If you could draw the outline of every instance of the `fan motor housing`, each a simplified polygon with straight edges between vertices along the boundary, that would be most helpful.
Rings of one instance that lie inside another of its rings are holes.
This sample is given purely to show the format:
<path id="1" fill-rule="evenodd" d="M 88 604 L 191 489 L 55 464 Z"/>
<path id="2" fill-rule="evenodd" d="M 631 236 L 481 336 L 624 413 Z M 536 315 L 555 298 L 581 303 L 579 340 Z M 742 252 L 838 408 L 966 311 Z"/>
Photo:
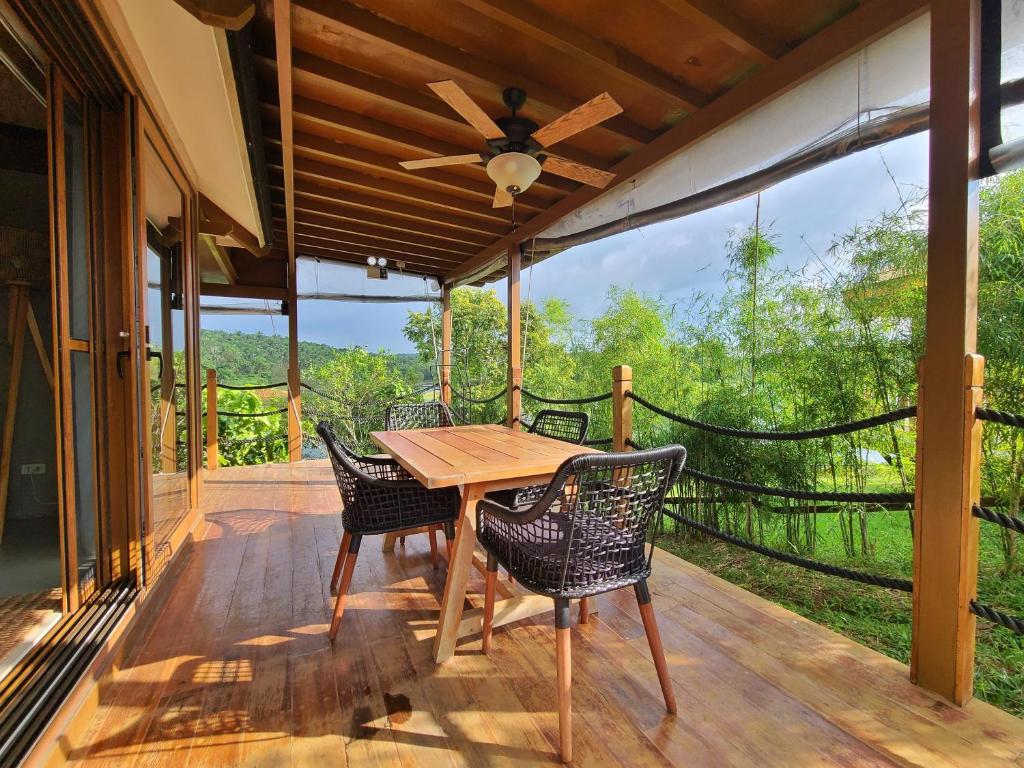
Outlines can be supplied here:
<path id="1" fill-rule="evenodd" d="M 493 153 L 497 154 L 513 151 L 532 154 L 540 149 L 539 144 L 532 140 L 531 136 L 538 128 L 537 123 L 524 117 L 516 116 L 499 117 L 495 121 L 505 134 L 505 138 L 488 141 Z"/>

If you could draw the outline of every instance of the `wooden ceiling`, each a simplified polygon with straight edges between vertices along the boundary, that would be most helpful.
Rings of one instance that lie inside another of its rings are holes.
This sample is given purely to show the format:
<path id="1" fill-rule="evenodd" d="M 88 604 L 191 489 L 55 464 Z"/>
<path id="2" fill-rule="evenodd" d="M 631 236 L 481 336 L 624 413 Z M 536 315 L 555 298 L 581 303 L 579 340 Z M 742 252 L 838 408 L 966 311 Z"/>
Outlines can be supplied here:
<path id="1" fill-rule="evenodd" d="M 257 1 L 253 34 L 258 90 L 269 173 L 275 240 L 267 259 L 288 259 L 289 197 L 293 195 L 294 253 L 363 264 L 370 255 L 405 263 L 405 270 L 470 283 L 499 278 L 503 270 L 490 267 L 518 237 L 530 237 L 603 192 L 545 172 L 515 203 L 518 232 L 512 234 L 509 208 L 492 208 L 494 188 L 482 164 L 405 171 L 398 161 L 485 151 L 483 138 L 427 87 L 428 82 L 452 78 L 493 117 L 508 114 L 500 96 L 506 86 L 524 87 L 529 97 L 522 113 L 542 125 L 606 90 L 623 106 L 623 113 L 558 145 L 560 156 L 616 173 L 614 184 L 625 180 L 924 11 L 925 0 L 578 0 L 359 0 L 275 0 Z M 284 48 L 290 25 L 291 46 Z"/>

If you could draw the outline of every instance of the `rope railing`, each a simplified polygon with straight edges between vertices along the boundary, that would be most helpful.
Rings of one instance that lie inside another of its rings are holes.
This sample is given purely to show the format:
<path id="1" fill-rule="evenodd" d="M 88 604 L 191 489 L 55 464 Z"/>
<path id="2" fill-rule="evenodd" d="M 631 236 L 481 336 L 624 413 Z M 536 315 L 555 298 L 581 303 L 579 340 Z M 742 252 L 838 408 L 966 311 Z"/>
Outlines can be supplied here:
<path id="1" fill-rule="evenodd" d="M 605 438 L 586 440 L 584 441 L 583 445 L 590 447 L 611 446 L 614 442 L 613 438 Z"/>
<path id="2" fill-rule="evenodd" d="M 667 419 L 695 429 L 731 437 L 766 440 L 787 441 L 795 441 L 846 434 L 911 418 L 917 416 L 917 405 L 909 406 L 867 418 L 814 429 L 794 431 L 763 431 L 742 429 L 708 423 L 682 416 L 669 411 L 645 399 L 630 390 L 625 395 L 639 405 Z"/>
<path id="3" fill-rule="evenodd" d="M 757 553 L 795 566 L 861 583 L 907 592 L 911 592 L 913 587 L 911 580 L 889 577 L 837 566 L 768 547 L 747 540 L 681 514 L 665 509 L 664 514 L 671 519 L 715 538 Z M 666 498 L 666 504 L 681 503 L 681 499 Z"/>
<path id="4" fill-rule="evenodd" d="M 452 395 L 468 403 L 482 405 L 494 402 L 505 396 L 507 392 L 507 385 L 494 395 L 484 398 L 474 398 L 451 387 Z"/>
<path id="5" fill-rule="evenodd" d="M 524 388 L 518 387 L 519 391 L 525 396 L 531 399 L 542 403 L 556 405 L 582 405 L 595 403 L 611 399 L 613 395 L 611 391 L 597 395 L 579 398 L 551 398 L 542 396 L 532 393 Z"/>
<path id="6" fill-rule="evenodd" d="M 1024 534 L 1024 520 L 980 505 L 973 505 L 972 511 L 973 516 L 991 523 L 1001 526 L 1017 533 Z"/>
<path id="7" fill-rule="evenodd" d="M 252 418 L 267 417 L 287 413 L 288 407 L 281 407 L 281 408 L 269 411 L 251 413 L 247 412 L 217 411 L 217 417 L 240 418 Z M 205 417 L 207 415 L 205 411 L 201 414 Z"/>
<path id="8" fill-rule="evenodd" d="M 970 604 L 971 613 L 977 616 L 985 619 L 997 625 L 1017 633 L 1024 635 L 1024 619 L 1019 618 L 999 610 L 989 605 L 983 604 L 973 599 Z"/>
<path id="9" fill-rule="evenodd" d="M 1024 428 L 1024 415 L 991 409 L 985 408 L 977 408 L 975 412 L 976 417 L 980 420 L 1021 428 Z"/>
<path id="10" fill-rule="evenodd" d="M 217 385 L 218 389 L 222 389 L 234 391 L 250 391 L 268 389 L 278 389 L 287 387 L 288 382 L 280 382 L 265 384 L 241 385 L 236 385 L 226 384 L 218 382 Z"/>

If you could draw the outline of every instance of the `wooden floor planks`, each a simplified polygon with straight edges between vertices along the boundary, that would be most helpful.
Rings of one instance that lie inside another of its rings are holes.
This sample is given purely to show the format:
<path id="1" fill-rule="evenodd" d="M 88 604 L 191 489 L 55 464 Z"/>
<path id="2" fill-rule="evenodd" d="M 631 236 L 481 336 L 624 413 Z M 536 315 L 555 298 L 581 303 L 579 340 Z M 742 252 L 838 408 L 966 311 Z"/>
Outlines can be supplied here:
<path id="1" fill-rule="evenodd" d="M 454 659 L 440 667 L 432 662 L 431 648 L 446 569 L 432 570 L 426 536 L 413 536 L 387 555 L 369 540 L 360 551 L 351 597 L 335 650 L 327 643 L 326 628 L 333 602 L 328 585 L 341 533 L 338 494 L 329 468 L 320 461 L 289 465 L 217 470 L 204 486 L 205 520 L 174 575 L 174 593 L 146 631 L 138 633 L 120 668 L 101 684 L 101 706 L 80 744 L 65 745 L 67 762 L 77 766 L 449 766 L 557 764 L 553 612 L 496 629 L 491 657 L 481 655 L 479 638 L 460 641 Z M 909 683 L 905 667 L 659 551 L 650 585 L 679 705 L 679 716 L 667 717 L 632 591 L 627 589 L 595 600 L 598 615 L 573 630 L 574 733 L 577 765 L 724 766 L 1024 766 L 1024 722 L 978 702 L 957 710 Z M 479 606 L 483 579 L 470 574 L 470 601 Z"/>

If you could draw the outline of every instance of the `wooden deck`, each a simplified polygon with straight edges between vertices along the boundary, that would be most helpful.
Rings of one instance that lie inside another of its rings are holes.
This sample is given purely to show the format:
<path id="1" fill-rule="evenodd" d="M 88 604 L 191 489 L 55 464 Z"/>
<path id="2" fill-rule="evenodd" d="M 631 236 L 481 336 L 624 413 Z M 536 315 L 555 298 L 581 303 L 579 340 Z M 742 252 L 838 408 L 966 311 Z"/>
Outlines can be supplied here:
<path id="1" fill-rule="evenodd" d="M 379 539 L 367 539 L 361 552 L 336 652 L 325 640 L 331 600 L 327 587 L 340 535 L 339 499 L 331 472 L 321 461 L 297 465 L 218 470 L 206 486 L 206 519 L 175 576 L 174 594 L 148 631 L 138 636 L 122 667 L 101 687 L 101 707 L 81 743 L 63 745 L 70 763 L 92 766 L 246 766 L 555 764 L 557 743 L 553 612 L 496 630 L 491 658 L 481 655 L 479 638 L 462 641 L 452 661 L 437 667 L 430 658 L 445 570 L 431 571 L 426 536 L 410 537 L 404 550 L 382 556 Z M 599 616 L 573 630 L 575 765 L 713 766 L 1024 766 L 1024 722 L 978 702 L 958 711 L 908 683 L 905 667 L 666 554 L 659 553 L 650 586 L 679 701 L 679 715 L 667 716 L 631 590 L 597 599 Z M 469 586 L 477 604 L 483 581 L 474 572 Z"/>

